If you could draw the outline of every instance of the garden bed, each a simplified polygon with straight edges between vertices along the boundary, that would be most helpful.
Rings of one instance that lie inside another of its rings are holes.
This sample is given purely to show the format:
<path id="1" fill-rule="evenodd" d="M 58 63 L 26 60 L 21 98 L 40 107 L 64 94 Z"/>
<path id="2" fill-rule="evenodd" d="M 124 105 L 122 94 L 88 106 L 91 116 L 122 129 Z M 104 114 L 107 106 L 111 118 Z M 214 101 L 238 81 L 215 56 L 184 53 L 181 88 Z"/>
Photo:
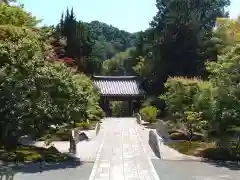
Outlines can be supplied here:
<path id="1" fill-rule="evenodd" d="M 213 143 L 204 142 L 194 141 L 190 143 L 189 141 L 184 141 L 180 142 L 168 143 L 168 146 L 178 151 L 183 154 L 200 157 L 205 158 L 211 160 L 230 161 L 240 161 L 240 154 L 239 150 L 238 153 L 234 147 L 230 148 L 224 147 L 218 147 Z M 236 153 L 231 153 L 231 152 L 235 152 Z"/>
<path id="2" fill-rule="evenodd" d="M 54 132 L 51 132 L 47 133 L 41 137 L 36 140 L 41 141 L 68 141 L 71 134 L 71 130 L 73 129 L 73 124 L 72 124 L 65 126 L 58 129 Z M 95 127 L 98 122 L 99 121 L 90 121 L 89 124 L 80 122 L 76 122 L 76 128 L 81 131 L 82 130 L 91 130 L 95 129 Z"/>
<path id="3" fill-rule="evenodd" d="M 15 149 L 17 150 L 11 150 L 11 151 L 3 149 L 5 148 L 0 147 L 0 160 L 4 161 L 5 162 L 34 162 L 38 161 L 55 162 L 59 162 L 69 160 L 72 158 L 66 154 L 61 153 L 57 151 L 54 147 L 47 148 L 49 149 L 32 146 L 20 145 Z"/>

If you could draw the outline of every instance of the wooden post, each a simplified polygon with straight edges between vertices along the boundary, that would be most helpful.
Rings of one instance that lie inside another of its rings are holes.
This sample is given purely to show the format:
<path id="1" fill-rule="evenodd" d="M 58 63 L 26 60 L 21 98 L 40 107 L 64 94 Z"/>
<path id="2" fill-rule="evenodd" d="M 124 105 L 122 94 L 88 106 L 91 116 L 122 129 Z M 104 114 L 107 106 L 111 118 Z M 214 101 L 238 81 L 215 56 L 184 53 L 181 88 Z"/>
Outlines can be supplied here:
<path id="1" fill-rule="evenodd" d="M 132 116 L 133 115 L 133 111 L 132 107 L 133 109 L 132 103 L 132 99 L 130 99 L 128 103 L 129 105 L 129 115 Z"/>

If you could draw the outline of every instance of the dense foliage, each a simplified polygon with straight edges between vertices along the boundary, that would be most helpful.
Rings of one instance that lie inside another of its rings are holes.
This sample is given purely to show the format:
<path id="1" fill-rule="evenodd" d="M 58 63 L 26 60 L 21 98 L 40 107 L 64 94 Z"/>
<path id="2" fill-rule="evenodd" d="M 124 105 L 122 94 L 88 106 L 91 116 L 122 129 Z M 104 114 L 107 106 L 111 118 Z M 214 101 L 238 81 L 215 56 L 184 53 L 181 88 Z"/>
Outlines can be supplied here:
<path id="1" fill-rule="evenodd" d="M 101 70 L 102 64 L 104 60 L 111 58 L 116 54 L 120 52 L 124 51 L 128 48 L 132 47 L 136 38 L 136 36 L 127 32 L 97 21 L 94 21 L 90 23 L 81 22 L 76 20 L 74 13 L 72 8 L 71 12 L 67 9 L 64 16 L 63 13 L 60 22 L 57 26 L 55 31 L 56 41 L 54 42 L 54 46 L 57 47 L 58 57 L 61 58 L 65 57 L 73 59 L 73 64 L 77 66 L 78 70 L 90 75 L 95 74 L 99 74 Z M 60 43 L 60 41 L 65 41 L 65 45 Z"/>
<path id="2" fill-rule="evenodd" d="M 141 109 L 140 110 L 140 114 L 143 120 L 150 123 L 156 122 L 157 115 L 158 111 L 156 107 L 152 106 L 149 106 L 145 107 Z"/>
<path id="3" fill-rule="evenodd" d="M 102 53 L 100 59 L 103 60 L 109 59 L 113 57 L 116 53 L 123 52 L 134 45 L 136 39 L 136 35 L 130 33 L 123 30 L 120 30 L 117 28 L 98 21 L 93 21 L 89 23 L 85 23 L 91 31 L 93 40 L 95 40 L 95 44 L 99 47 L 96 48 L 102 48 Z"/>
<path id="4" fill-rule="evenodd" d="M 212 96 L 211 91 L 212 87 L 211 83 L 200 80 L 195 78 L 196 79 L 187 79 L 179 77 L 174 77 L 176 78 L 169 78 L 165 84 L 166 92 L 165 94 L 160 97 L 165 100 L 167 108 L 167 112 L 169 113 L 169 116 L 173 116 L 174 119 L 179 120 L 184 116 L 184 112 L 187 111 L 205 112 L 203 109 L 208 110 L 210 105 L 207 104 L 208 100 L 208 99 L 212 99 Z M 205 117 L 206 119 L 208 114 L 203 114 L 205 120 Z M 201 94 L 202 96 L 199 95 Z"/>
<path id="5" fill-rule="evenodd" d="M 165 100 L 167 107 L 168 117 L 176 123 L 183 125 L 191 135 L 194 131 L 202 132 L 204 130 L 211 136 L 214 131 L 214 135 L 221 139 L 222 136 L 230 135 L 230 139 L 234 141 L 234 135 L 228 132 L 234 132 L 238 131 L 240 125 L 239 116 L 240 118 L 239 81 L 240 68 L 239 65 L 239 44 L 231 48 L 227 48 L 227 53 L 220 55 L 217 62 L 208 62 L 207 68 L 210 73 L 210 81 L 204 81 L 197 79 L 173 78 L 168 79 L 165 85 L 166 89 L 166 93 L 160 97 Z M 228 143 L 233 141 L 228 140 Z"/>
<path id="6" fill-rule="evenodd" d="M 114 101 L 111 103 L 112 109 L 112 116 L 115 117 L 120 117 L 121 116 L 123 112 L 123 108 L 122 107 L 123 105 L 121 101 Z"/>
<path id="7" fill-rule="evenodd" d="M 208 64 L 208 68 L 211 73 L 210 77 L 211 77 L 210 81 L 211 81 L 215 88 L 216 96 L 216 104 L 213 110 L 214 114 L 213 120 L 216 124 L 216 129 L 224 130 L 233 127 L 239 127 L 240 125 L 240 95 L 239 85 L 240 75 L 240 46 L 236 45 L 228 50 L 225 54 L 220 55 L 217 62 L 212 62 Z"/>
<path id="8" fill-rule="evenodd" d="M 113 76 L 122 75 L 131 75 L 135 73 L 133 68 L 132 67 L 132 58 L 131 54 L 134 50 L 136 48 L 130 48 L 125 51 L 117 54 L 111 58 L 104 61 L 102 65 L 102 72 L 100 72 L 104 75 L 109 75 Z"/>
<path id="9" fill-rule="evenodd" d="M 130 62 L 129 62 L 135 71 L 134 73 L 141 76 L 143 83 L 143 87 L 147 94 L 156 95 L 163 92 L 164 88 L 164 83 L 169 76 L 178 76 L 191 77 L 198 76 L 203 78 L 207 78 L 208 74 L 205 67 L 205 62 L 208 60 L 216 60 L 217 56 L 217 52 L 216 41 L 213 40 L 214 34 L 213 30 L 217 17 L 224 17 L 226 14 L 223 8 L 229 5 L 229 0 L 210 1 L 188 0 L 173 0 L 169 1 L 161 0 L 157 0 L 156 3 L 158 11 L 156 15 L 152 20 L 150 28 L 143 32 L 138 33 L 137 39 L 135 44 L 136 50 L 131 55 Z M 125 74 L 132 73 L 132 68 L 129 73 L 125 68 L 124 70 L 119 71 Z"/>
<path id="10" fill-rule="evenodd" d="M 1 100 L 0 112 L 1 116 L 0 125 L 1 132 L 0 139 L 1 144 L 7 145 L 11 147 L 16 144 L 17 138 L 23 135 L 30 134 L 37 135 L 48 129 L 52 125 L 60 125 L 64 123 L 69 123 L 78 120 L 85 120 L 94 116 L 100 117 L 101 111 L 97 104 L 98 100 L 98 94 L 89 78 L 83 74 L 79 74 L 72 68 L 68 67 L 63 63 L 58 61 L 51 52 L 51 45 L 45 40 L 45 36 L 42 36 L 42 30 L 35 27 L 36 23 L 35 18 L 27 14 L 20 8 L 12 7 L 0 4 L 3 20 L 0 25 L 0 57 L 1 65 L 0 70 L 1 74 L 0 91 Z"/>
<path id="11" fill-rule="evenodd" d="M 231 20 L 227 18 L 217 18 L 217 25 L 212 39 L 215 44 L 215 49 L 218 55 L 214 61 L 209 60 L 205 64 L 206 69 L 208 72 L 208 79 L 204 81 L 197 78 L 192 79 L 186 78 L 169 78 L 165 84 L 166 91 L 160 98 L 165 101 L 168 118 L 175 123 L 178 124 L 180 129 L 185 129 L 185 132 L 191 137 L 194 132 L 202 132 L 210 139 L 214 139 L 219 149 L 220 154 L 224 154 L 230 159 L 237 159 L 239 156 L 240 140 L 239 135 L 240 119 L 240 101 L 239 97 L 240 61 L 239 55 L 240 51 L 239 42 L 239 35 L 240 29 L 239 20 Z M 216 159 L 225 159 L 221 156 Z"/>
<path id="12" fill-rule="evenodd" d="M 84 72 L 92 75 L 93 65 L 99 66 L 98 62 L 95 62 L 91 55 L 92 55 L 92 52 L 94 44 L 92 40 L 91 41 L 91 36 L 89 32 L 89 29 L 81 22 L 76 20 L 76 18 L 72 9 L 70 13 L 68 9 L 67 10 L 65 15 L 66 16 L 62 15 L 60 22 L 57 26 L 55 31 L 56 37 L 58 41 L 63 40 L 65 41 L 65 45 L 64 43 L 63 49 L 58 55 L 59 58 L 64 58 L 64 57 L 73 59 L 73 63 L 77 67 L 79 71 Z"/>

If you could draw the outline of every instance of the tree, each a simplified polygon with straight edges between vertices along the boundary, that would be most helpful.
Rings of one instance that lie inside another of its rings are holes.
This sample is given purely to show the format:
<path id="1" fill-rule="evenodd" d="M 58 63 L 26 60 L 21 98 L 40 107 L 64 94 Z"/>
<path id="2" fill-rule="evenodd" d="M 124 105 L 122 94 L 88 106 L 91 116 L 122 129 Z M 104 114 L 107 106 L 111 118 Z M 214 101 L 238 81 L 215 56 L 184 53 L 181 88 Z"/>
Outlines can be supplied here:
<path id="1" fill-rule="evenodd" d="M 1 15 L 0 21 L 0 25 L 4 25 L 9 24 L 16 26 L 20 26 L 35 27 L 40 21 L 41 20 L 37 20 L 36 17 L 32 16 L 31 14 L 26 12 L 22 10 L 22 8 L 11 6 L 13 7 L 8 6 L 4 4 L 0 4 L 0 17 Z"/>
<path id="2" fill-rule="evenodd" d="M 151 75 L 147 78 L 149 82 L 151 81 L 152 86 L 156 91 L 151 93 L 157 94 L 162 92 L 164 83 L 169 76 L 183 76 L 187 77 L 200 76 L 204 78 L 206 77 L 205 62 L 209 59 L 216 59 L 215 45 L 212 40 L 212 30 L 215 25 L 216 18 L 225 16 L 224 7 L 230 4 L 228 0 L 213 1 L 185 0 L 172 0 L 168 1 L 164 0 L 157 0 L 156 4 L 158 11 L 152 22 L 150 23 L 151 27 L 150 29 L 143 33 L 142 37 L 139 42 L 138 49 L 141 50 L 137 52 L 135 57 L 142 56 L 147 63 L 151 64 Z"/>
<path id="3" fill-rule="evenodd" d="M 192 139 L 195 132 L 200 132 L 202 131 L 204 126 L 206 126 L 207 122 L 205 120 L 204 122 L 202 118 L 202 114 L 201 112 L 185 111 L 184 114 L 184 119 L 182 120 L 182 124 L 183 123 L 186 130 L 187 135 L 189 139 L 191 145 L 191 143 Z"/>
<path id="4" fill-rule="evenodd" d="M 240 17 L 236 18 L 238 19 L 221 18 L 217 18 L 216 25 L 216 29 L 215 31 L 216 33 L 221 39 L 225 44 L 226 45 L 233 45 L 240 42 Z"/>
<path id="5" fill-rule="evenodd" d="M 0 3 L 4 3 L 8 5 L 8 4 L 12 2 L 16 2 L 16 0 L 0 0 Z"/>
<path id="6" fill-rule="evenodd" d="M 102 74 L 105 75 L 120 75 L 118 76 L 130 75 L 134 74 L 133 65 L 132 61 L 131 56 L 132 51 L 134 51 L 134 48 L 130 48 L 123 52 L 119 53 L 114 56 L 110 59 L 104 61 L 102 65 Z"/>
<path id="7" fill-rule="evenodd" d="M 58 35 L 58 39 L 66 39 L 66 44 L 65 49 L 64 56 L 73 59 L 75 64 L 78 68 L 78 70 L 88 73 L 87 61 L 87 57 L 91 55 L 92 48 L 93 44 L 90 39 L 89 36 L 88 31 L 82 22 L 77 22 L 72 8 L 70 13 L 68 8 L 67 8 L 65 18 L 63 13 L 60 22 L 57 26 L 56 34 Z"/>
<path id="8" fill-rule="evenodd" d="M 77 73 L 73 68 L 67 67 L 64 63 L 57 61 L 52 54 L 52 48 L 50 44 L 50 40 L 47 40 L 52 33 L 51 28 L 45 27 L 39 29 L 32 24 L 34 17 L 27 16 L 23 9 L 4 5 L 0 5 L 2 16 L 4 20 L 4 25 L 0 25 L 0 58 L 1 62 L 0 71 L 0 113 L 1 117 L 0 122 L 0 143 L 7 148 L 14 148 L 17 144 L 17 139 L 23 135 L 40 135 L 45 131 L 49 130 L 50 125 L 60 125 L 78 120 L 85 120 L 91 116 L 97 116 L 101 112 L 97 104 L 98 100 L 98 95 L 91 81 L 86 75 Z M 17 13 L 21 15 L 21 21 L 11 21 Z"/>
<path id="9" fill-rule="evenodd" d="M 240 94 L 239 87 L 240 63 L 239 52 L 240 54 L 240 49 L 239 45 L 237 45 L 226 49 L 226 51 L 224 54 L 220 55 L 217 62 L 210 62 L 206 65 L 210 73 L 210 80 L 213 84 L 215 88 L 216 92 L 216 96 L 215 103 L 213 107 L 213 113 L 214 115 L 212 123 L 212 127 L 218 131 L 223 132 L 229 128 L 236 127 L 240 126 L 240 122 L 238 117 L 240 116 L 240 108 L 239 104 L 240 98 L 239 100 Z"/>
<path id="10" fill-rule="evenodd" d="M 134 42 L 136 38 L 136 35 L 122 30 L 120 30 L 117 28 L 98 21 L 93 21 L 89 23 L 84 23 L 88 26 L 92 33 L 92 38 L 96 41 L 97 41 L 106 48 L 102 58 L 100 59 L 104 60 L 112 58 L 116 53 L 122 52 L 131 47 L 134 45 Z"/>

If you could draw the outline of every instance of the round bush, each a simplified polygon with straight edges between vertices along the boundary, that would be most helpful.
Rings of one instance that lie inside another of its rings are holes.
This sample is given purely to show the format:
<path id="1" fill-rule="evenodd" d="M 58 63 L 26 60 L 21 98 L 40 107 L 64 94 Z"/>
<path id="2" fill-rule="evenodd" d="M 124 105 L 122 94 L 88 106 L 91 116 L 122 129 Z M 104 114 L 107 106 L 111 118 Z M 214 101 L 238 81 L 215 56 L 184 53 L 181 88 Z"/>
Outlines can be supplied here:
<path id="1" fill-rule="evenodd" d="M 140 110 L 140 115 L 141 115 L 143 120 L 150 123 L 156 122 L 157 115 L 158 111 L 156 107 L 152 106 L 148 106 L 143 108 Z"/>

